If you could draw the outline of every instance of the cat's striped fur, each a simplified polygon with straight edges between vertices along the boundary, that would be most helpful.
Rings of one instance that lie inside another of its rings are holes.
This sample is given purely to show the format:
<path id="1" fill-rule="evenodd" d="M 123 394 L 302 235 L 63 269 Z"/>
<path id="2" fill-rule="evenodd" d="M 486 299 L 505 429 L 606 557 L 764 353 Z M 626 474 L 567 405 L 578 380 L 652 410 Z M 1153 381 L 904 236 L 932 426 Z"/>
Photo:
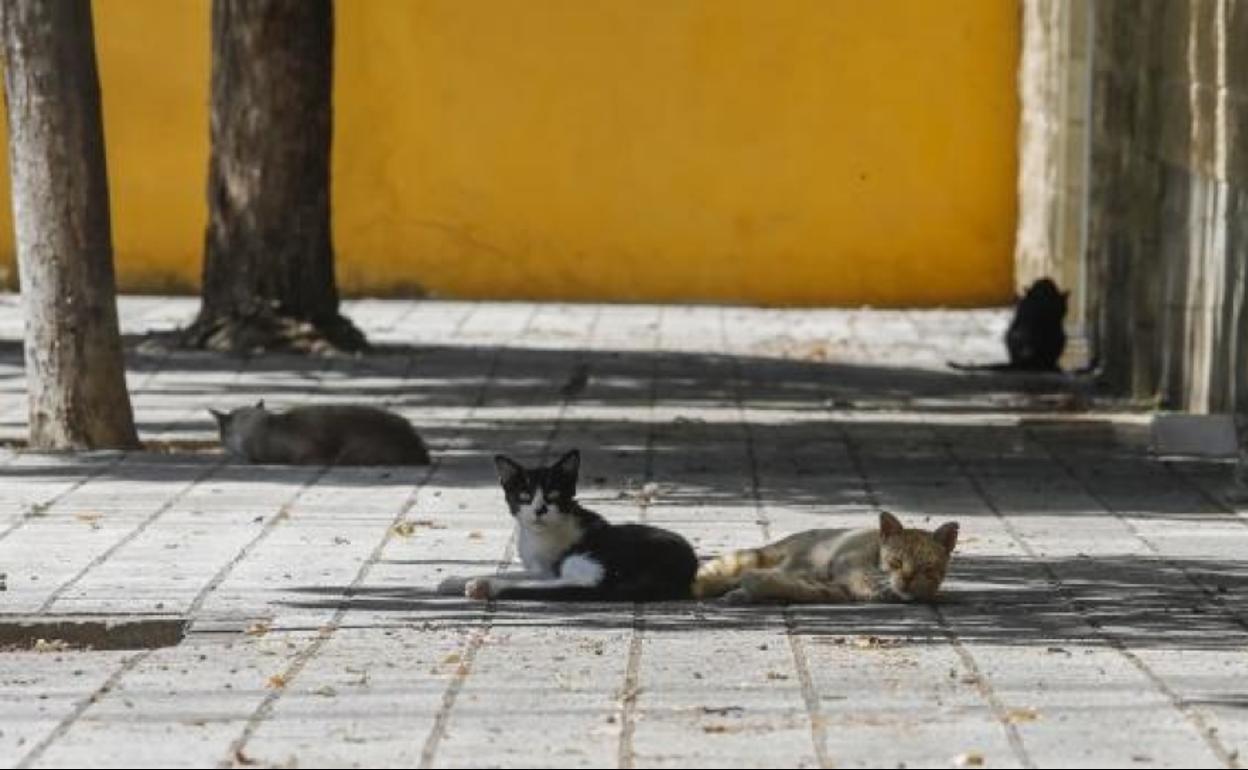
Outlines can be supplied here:
<path id="1" fill-rule="evenodd" d="M 692 591 L 697 598 L 723 597 L 735 602 L 837 603 L 855 601 L 932 601 L 943 581 L 958 534 L 957 522 L 948 522 L 933 532 L 906 528 L 892 515 L 883 511 L 878 528 L 850 530 L 823 529 L 803 531 L 760 548 L 733 551 L 701 565 Z"/>

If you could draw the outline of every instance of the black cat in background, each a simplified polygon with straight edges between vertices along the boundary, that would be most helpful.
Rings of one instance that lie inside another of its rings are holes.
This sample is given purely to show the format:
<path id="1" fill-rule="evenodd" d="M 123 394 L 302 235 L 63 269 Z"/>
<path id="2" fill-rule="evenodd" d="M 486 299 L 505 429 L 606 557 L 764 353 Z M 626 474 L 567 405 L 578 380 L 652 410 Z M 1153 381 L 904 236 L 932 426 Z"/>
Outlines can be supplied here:
<path id="1" fill-rule="evenodd" d="M 1066 335 L 1062 324 L 1067 311 L 1069 292 L 1061 292 L 1051 279 L 1043 278 L 1034 282 L 1019 300 L 1005 338 L 1009 359 L 1008 363 L 981 365 L 950 363 L 953 368 L 966 371 L 1025 371 L 1042 372 L 1061 371 L 1058 362 L 1066 344 Z"/>

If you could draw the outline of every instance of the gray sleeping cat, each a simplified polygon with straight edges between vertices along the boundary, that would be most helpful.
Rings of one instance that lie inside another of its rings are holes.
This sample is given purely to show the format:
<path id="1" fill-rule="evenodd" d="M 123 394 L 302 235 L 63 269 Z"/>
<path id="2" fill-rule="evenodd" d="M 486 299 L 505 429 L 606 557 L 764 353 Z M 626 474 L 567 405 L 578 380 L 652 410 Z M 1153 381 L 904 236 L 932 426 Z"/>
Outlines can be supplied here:
<path id="1" fill-rule="evenodd" d="M 421 438 L 410 424 L 399 415 L 375 407 L 343 405 L 322 405 L 297 407 L 283 413 L 267 411 L 261 400 L 256 406 L 239 408 L 227 413 L 209 409 L 218 424 L 222 444 L 230 455 L 253 463 L 311 465 L 422 465 L 430 463 L 428 452 Z"/>

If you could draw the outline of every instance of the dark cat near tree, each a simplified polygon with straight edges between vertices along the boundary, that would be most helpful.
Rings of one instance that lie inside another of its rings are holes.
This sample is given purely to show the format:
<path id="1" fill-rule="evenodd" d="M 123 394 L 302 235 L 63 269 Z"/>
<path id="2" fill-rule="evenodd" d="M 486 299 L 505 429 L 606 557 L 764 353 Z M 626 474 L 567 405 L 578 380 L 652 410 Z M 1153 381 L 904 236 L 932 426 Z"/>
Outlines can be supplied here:
<path id="1" fill-rule="evenodd" d="M 222 445 L 230 455 L 251 463 L 313 465 L 424 465 L 431 462 L 425 444 L 412 426 L 400 415 L 373 407 L 348 405 L 318 405 L 297 407 L 284 412 L 269 411 L 261 400 L 255 406 L 236 409 L 227 413 L 209 410 L 218 424 Z"/>
<path id="2" fill-rule="evenodd" d="M 968 371 L 1028 371 L 1035 372 L 1060 371 L 1059 360 L 1065 348 L 1066 338 L 1063 323 L 1067 311 L 1069 292 L 1062 292 L 1050 278 L 1043 278 L 1034 282 L 1016 304 L 1015 312 L 1005 337 L 1010 362 L 1000 364 L 974 365 L 949 362 L 952 368 Z"/>

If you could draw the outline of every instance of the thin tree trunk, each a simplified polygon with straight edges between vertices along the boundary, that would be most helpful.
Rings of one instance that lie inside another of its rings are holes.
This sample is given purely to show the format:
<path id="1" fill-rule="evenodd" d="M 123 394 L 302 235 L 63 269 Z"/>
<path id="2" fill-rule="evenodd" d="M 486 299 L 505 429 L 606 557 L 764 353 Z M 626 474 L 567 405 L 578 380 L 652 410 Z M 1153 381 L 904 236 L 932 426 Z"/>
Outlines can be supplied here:
<path id="1" fill-rule="evenodd" d="M 186 338 L 194 346 L 237 351 L 328 346 L 357 350 L 367 343 L 356 328 L 339 314 L 330 227 L 330 156 L 332 117 L 333 6 L 331 0 L 214 0 L 212 7 L 212 57 L 209 173 L 208 188 L 209 220 L 206 231 L 201 312 Z"/>
<path id="2" fill-rule="evenodd" d="M 29 400 L 30 446 L 40 449 L 126 448 L 138 445 L 126 383 L 116 307 L 109 202 L 90 0 L 5 0 L 0 5 L 0 33 L 3 37 L 13 207 L 20 283 L 26 323 L 25 358 Z"/>

